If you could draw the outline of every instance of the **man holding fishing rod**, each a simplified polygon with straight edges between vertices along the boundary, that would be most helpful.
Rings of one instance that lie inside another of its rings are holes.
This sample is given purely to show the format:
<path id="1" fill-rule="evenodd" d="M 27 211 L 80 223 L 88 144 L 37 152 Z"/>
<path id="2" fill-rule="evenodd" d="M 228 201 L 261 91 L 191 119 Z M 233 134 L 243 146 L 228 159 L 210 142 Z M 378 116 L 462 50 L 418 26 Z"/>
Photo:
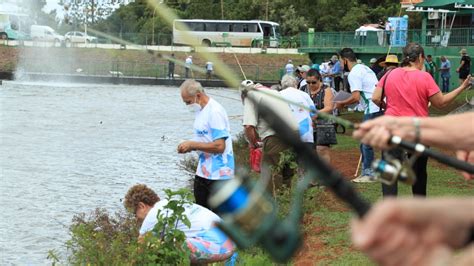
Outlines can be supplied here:
<path id="1" fill-rule="evenodd" d="M 227 114 L 224 108 L 216 101 L 208 96 L 205 92 L 200 83 L 192 79 L 188 79 L 180 86 L 182 100 L 191 111 L 195 113 L 194 130 L 194 135 L 193 139 L 182 142 L 177 147 L 178 153 L 186 153 L 195 151 L 199 154 L 198 164 L 194 181 L 194 196 L 197 204 L 209 208 L 208 203 L 211 188 L 214 184 L 223 180 L 228 180 L 234 176 L 234 159 L 232 145 L 232 139 L 230 133 L 230 126 Z"/>

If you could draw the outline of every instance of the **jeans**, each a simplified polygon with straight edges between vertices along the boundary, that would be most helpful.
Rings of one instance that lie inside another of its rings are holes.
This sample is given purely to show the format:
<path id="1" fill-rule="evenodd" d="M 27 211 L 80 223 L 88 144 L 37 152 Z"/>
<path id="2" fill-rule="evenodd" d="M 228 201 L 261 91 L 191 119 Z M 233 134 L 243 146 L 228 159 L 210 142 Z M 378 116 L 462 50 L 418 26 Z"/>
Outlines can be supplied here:
<path id="1" fill-rule="evenodd" d="M 449 87 L 450 75 L 445 75 L 441 74 L 442 82 L 442 92 L 445 93 L 449 92 Z"/>
<path id="2" fill-rule="evenodd" d="M 371 167 L 374 159 L 374 152 L 372 147 L 364 144 L 360 144 L 360 149 L 362 156 L 362 160 L 363 164 L 362 165 L 362 175 L 374 176 L 373 175 L 373 171 Z M 363 118 L 363 122 L 380 116 L 384 114 L 381 111 L 379 112 L 369 114 L 365 114 Z"/>

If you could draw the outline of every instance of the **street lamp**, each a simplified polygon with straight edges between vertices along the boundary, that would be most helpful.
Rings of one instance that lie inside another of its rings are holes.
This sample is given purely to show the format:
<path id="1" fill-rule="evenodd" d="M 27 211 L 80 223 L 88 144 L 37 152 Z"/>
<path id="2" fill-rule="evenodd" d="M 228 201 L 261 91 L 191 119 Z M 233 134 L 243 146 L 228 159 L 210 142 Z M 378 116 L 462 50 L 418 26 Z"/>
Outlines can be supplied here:
<path id="1" fill-rule="evenodd" d="M 155 25 L 155 18 L 156 6 L 153 11 L 152 20 L 152 40 L 151 44 L 154 45 L 155 45 L 154 33 Z"/>

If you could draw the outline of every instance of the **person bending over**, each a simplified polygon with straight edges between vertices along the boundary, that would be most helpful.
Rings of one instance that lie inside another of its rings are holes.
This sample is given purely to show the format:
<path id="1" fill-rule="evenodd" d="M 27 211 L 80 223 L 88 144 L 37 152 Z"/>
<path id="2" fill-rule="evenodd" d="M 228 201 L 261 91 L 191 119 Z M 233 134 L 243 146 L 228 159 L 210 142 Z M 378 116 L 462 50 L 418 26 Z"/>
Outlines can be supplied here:
<path id="1" fill-rule="evenodd" d="M 197 204 L 185 205 L 185 214 L 190 222 L 190 228 L 180 221 L 176 224 L 176 228 L 184 233 L 186 237 L 186 244 L 191 252 L 190 259 L 192 263 L 210 263 L 227 260 L 232 257 L 235 249 L 233 242 L 221 231 L 214 225 L 221 220 L 215 213 Z M 126 209 L 134 213 L 137 219 L 141 224 L 139 232 L 139 241 L 143 241 L 145 234 L 150 233 L 158 222 L 157 217 L 158 210 L 163 210 L 168 203 L 168 200 L 160 200 L 159 196 L 151 189 L 143 184 L 137 184 L 130 188 L 125 197 L 124 204 Z"/>

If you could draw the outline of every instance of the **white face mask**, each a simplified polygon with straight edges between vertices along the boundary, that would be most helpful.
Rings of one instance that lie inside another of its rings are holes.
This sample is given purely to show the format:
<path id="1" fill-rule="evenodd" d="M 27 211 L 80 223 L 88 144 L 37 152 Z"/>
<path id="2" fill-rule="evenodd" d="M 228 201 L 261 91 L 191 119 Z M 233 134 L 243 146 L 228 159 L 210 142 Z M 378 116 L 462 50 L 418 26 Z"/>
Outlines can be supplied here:
<path id="1" fill-rule="evenodd" d="M 197 96 L 195 99 L 195 102 L 191 104 L 187 105 L 188 108 L 190 112 L 194 113 L 200 111 L 201 111 L 202 107 L 197 103 L 196 104 Z"/>

